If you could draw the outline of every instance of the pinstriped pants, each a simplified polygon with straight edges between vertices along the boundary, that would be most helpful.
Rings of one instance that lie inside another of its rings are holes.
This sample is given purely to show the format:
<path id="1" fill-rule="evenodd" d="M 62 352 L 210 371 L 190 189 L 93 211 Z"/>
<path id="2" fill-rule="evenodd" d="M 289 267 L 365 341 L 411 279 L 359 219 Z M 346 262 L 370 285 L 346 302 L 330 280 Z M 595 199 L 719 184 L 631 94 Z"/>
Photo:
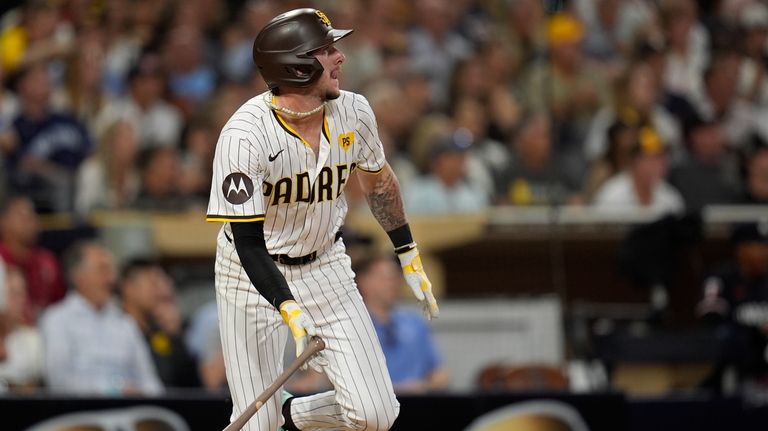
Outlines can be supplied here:
<path id="1" fill-rule="evenodd" d="M 284 275 L 297 302 L 313 321 L 326 346 L 322 354 L 328 363 L 324 370 L 334 388 L 330 391 L 293 400 L 291 413 L 294 423 L 302 430 L 389 430 L 399 411 L 399 404 L 395 397 L 383 354 L 369 315 L 354 282 L 354 275 L 342 241 L 338 241 L 313 262 L 302 266 L 276 265 Z M 216 262 L 215 280 L 220 329 L 228 383 L 234 405 L 232 419 L 239 415 L 283 370 L 283 352 L 289 332 L 277 310 L 262 297 L 251 284 L 241 264 L 235 248 L 224 236 L 223 230 L 219 233 Z M 244 429 L 250 431 L 274 431 L 283 423 L 279 390 L 248 423 Z"/>

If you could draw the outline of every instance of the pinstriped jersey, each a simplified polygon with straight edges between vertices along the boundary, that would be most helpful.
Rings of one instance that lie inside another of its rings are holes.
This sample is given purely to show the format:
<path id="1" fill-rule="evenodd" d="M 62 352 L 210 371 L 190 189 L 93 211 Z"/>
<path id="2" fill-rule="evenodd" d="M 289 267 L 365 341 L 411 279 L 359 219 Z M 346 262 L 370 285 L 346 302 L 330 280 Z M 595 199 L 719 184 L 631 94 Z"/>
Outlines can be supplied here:
<path id="1" fill-rule="evenodd" d="M 358 169 L 373 173 L 381 171 L 386 163 L 373 112 L 367 100 L 359 94 L 343 91 L 339 98 L 329 101 L 324 108 L 324 119 L 317 157 L 307 142 L 285 122 L 281 116 L 270 108 L 265 99 L 269 94 L 265 93 L 252 98 L 237 110 L 223 128 L 216 146 L 211 189 L 206 220 L 225 222 L 222 228 L 231 237 L 230 222 L 264 221 L 264 232 L 268 251 L 272 254 L 285 254 L 296 257 L 327 248 L 334 240 L 344 221 L 348 206 L 343 192 L 351 173 Z"/>

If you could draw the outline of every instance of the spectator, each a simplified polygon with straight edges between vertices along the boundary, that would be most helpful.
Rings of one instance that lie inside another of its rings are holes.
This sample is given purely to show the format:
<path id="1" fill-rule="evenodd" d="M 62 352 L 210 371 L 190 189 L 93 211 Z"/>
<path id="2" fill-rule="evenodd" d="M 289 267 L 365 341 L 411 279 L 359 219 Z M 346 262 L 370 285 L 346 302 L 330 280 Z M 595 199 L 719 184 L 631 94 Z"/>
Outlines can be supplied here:
<path id="1" fill-rule="evenodd" d="M 749 104 L 737 97 L 738 72 L 742 61 L 741 56 L 734 52 L 730 51 L 716 54 L 704 73 L 704 91 L 697 96 L 691 99 L 698 118 L 704 121 L 721 121 L 722 132 L 728 146 L 732 148 L 743 148 L 749 141 L 750 134 L 753 130 L 754 121 L 763 122 L 761 118 L 755 119 Z"/>
<path id="2" fill-rule="evenodd" d="M 768 225 L 764 222 L 739 224 L 733 228 L 731 235 L 732 254 L 729 260 L 705 279 L 703 286 L 703 297 L 696 307 L 697 314 L 703 321 L 715 326 L 721 342 L 720 349 L 721 358 L 715 366 L 713 373 L 704 385 L 720 392 L 725 370 L 732 368 L 737 372 L 739 383 L 764 381 L 768 375 L 768 358 L 764 355 L 768 344 L 768 279 Z"/>
<path id="3" fill-rule="evenodd" d="M 731 204 L 737 201 L 739 188 L 736 161 L 729 152 L 721 123 L 717 122 L 704 122 L 689 126 L 687 145 L 690 157 L 678 166 L 672 169 L 670 175 L 670 183 L 680 191 L 685 200 L 686 208 L 691 211 L 700 211 L 705 205 L 716 204 Z"/>
<path id="4" fill-rule="evenodd" d="M 39 220 L 32 203 L 29 198 L 21 196 L 13 196 L 6 199 L 0 207 L 0 255 L 7 265 L 19 268 L 24 275 L 29 299 L 29 305 L 25 315 L 28 323 L 34 322 L 41 311 L 47 307 L 63 298 L 65 293 L 65 285 L 58 259 L 53 253 L 37 245 L 39 230 Z"/>
<path id="5" fill-rule="evenodd" d="M 55 392 L 85 395 L 156 395 L 164 390 L 158 377 L 148 349 L 137 324 L 112 301 L 112 293 L 116 277 L 112 254 L 105 248 L 94 242 L 82 242 L 74 245 L 66 252 L 64 259 L 65 270 L 71 289 L 66 298 L 60 303 L 49 308 L 43 316 L 41 322 L 45 353 L 45 376 L 50 389 Z"/>
<path id="6" fill-rule="evenodd" d="M 534 64 L 542 62 L 546 56 L 547 39 L 546 32 L 546 24 L 547 12 L 545 8 L 545 3 L 537 0 L 517 0 L 509 3 L 506 19 L 500 26 L 499 32 L 505 45 L 509 47 L 512 58 L 510 65 L 512 71 L 511 76 L 518 76 L 523 73 L 524 69 Z"/>
<path id="7" fill-rule="evenodd" d="M 622 122 L 617 121 L 607 129 L 608 146 L 603 156 L 593 162 L 586 180 L 585 186 L 584 197 L 585 202 L 592 202 L 595 194 L 608 179 L 624 171 L 629 165 L 632 158 L 633 147 L 637 141 L 638 128 L 630 126 Z"/>
<path id="8" fill-rule="evenodd" d="M 105 129 L 120 120 L 129 122 L 137 132 L 141 149 L 157 146 L 178 146 L 183 126 L 183 119 L 178 109 L 166 102 L 163 98 L 166 83 L 166 79 L 160 58 L 155 54 L 149 53 L 143 55 L 132 68 L 128 76 L 130 87 L 128 95 L 120 99 L 113 101 L 104 107 L 97 120 L 96 133 L 101 136 Z"/>
<path id="9" fill-rule="evenodd" d="M 673 160 L 683 160 L 685 153 L 680 125 L 675 117 L 670 114 L 660 102 L 662 100 L 661 87 L 650 61 L 646 60 L 630 65 L 624 73 L 619 76 L 614 85 L 614 100 L 612 104 L 599 110 L 592 119 L 584 144 L 584 149 L 587 160 L 593 161 L 604 156 L 607 149 L 607 130 L 611 125 L 618 121 L 632 127 L 638 127 L 644 124 L 651 124 L 672 152 Z"/>
<path id="10" fill-rule="evenodd" d="M 754 148 L 746 154 L 746 159 L 744 162 L 744 185 L 745 189 L 741 203 L 752 204 L 768 204 L 768 147 L 760 141 L 754 145 Z"/>
<path id="11" fill-rule="evenodd" d="M 418 24 L 409 32 L 408 39 L 410 65 L 413 69 L 428 76 L 433 100 L 438 107 L 446 107 L 449 101 L 448 89 L 453 67 L 457 62 L 470 56 L 472 49 L 471 43 L 455 30 L 455 17 L 452 13 L 449 4 L 439 0 L 418 0 L 415 5 L 416 9 L 415 14 Z"/>
<path id="12" fill-rule="evenodd" d="M 46 63 L 35 63 L 21 69 L 17 81 L 17 87 L 21 103 L 21 113 L 13 122 L 16 138 L 14 142 L 6 147 L 5 164 L 12 191 L 30 196 L 35 203 L 39 212 L 68 212 L 73 209 L 74 199 L 74 184 L 77 169 L 91 149 L 91 141 L 85 126 L 68 113 L 59 113 L 52 111 L 50 105 L 51 85 Z"/>
<path id="13" fill-rule="evenodd" d="M 46 61 L 59 58 L 69 52 L 73 47 L 73 29 L 62 17 L 60 4 L 43 0 L 30 0 L 19 8 L 18 20 L 10 13 L 7 27 L 4 27 L 0 33 L 0 68 L 10 72 L 14 72 L 28 64 L 40 61 Z"/>
<path id="14" fill-rule="evenodd" d="M 60 92 L 54 92 L 54 105 L 59 105 L 71 112 L 92 131 L 97 117 L 100 111 L 107 103 L 107 98 L 103 91 L 104 59 L 103 35 L 97 30 L 83 32 L 78 43 L 79 49 L 68 57 L 63 79 L 63 87 Z"/>
<path id="15" fill-rule="evenodd" d="M 205 201 L 209 198 L 214 154 L 217 138 L 217 132 L 206 120 L 193 120 L 187 126 L 182 143 L 183 152 L 181 156 L 180 165 L 181 173 L 179 177 L 180 182 L 179 186 L 181 193 Z"/>
<path id="16" fill-rule="evenodd" d="M 709 62 L 709 35 L 703 25 L 699 23 L 697 5 L 694 0 L 665 0 L 659 3 L 659 11 L 661 23 L 667 45 L 667 50 L 664 74 L 664 86 L 667 92 L 691 101 L 700 94 L 703 88 L 702 75 L 706 66 Z"/>
<path id="17" fill-rule="evenodd" d="M 768 41 L 768 6 L 758 1 L 753 1 L 745 4 L 739 15 L 739 23 L 744 35 L 743 43 L 744 55 L 739 71 L 738 80 L 738 93 L 740 97 L 758 105 L 765 105 L 768 101 L 768 69 L 766 65 L 766 55 L 765 48 Z"/>
<path id="18" fill-rule="evenodd" d="M 637 140 L 633 146 L 632 153 L 632 159 L 628 168 L 609 179 L 604 184 L 596 193 L 593 205 L 597 208 L 609 210 L 629 211 L 645 209 L 661 216 L 669 213 L 678 214 L 684 211 L 684 202 L 682 197 L 676 189 L 667 183 L 665 179 L 668 168 L 668 151 L 664 144 L 654 130 L 648 127 L 643 127 L 639 131 Z"/>
<path id="19" fill-rule="evenodd" d="M 180 185 L 180 159 L 176 149 L 168 147 L 169 148 L 152 148 L 144 150 L 141 155 L 139 165 L 141 172 L 141 186 L 140 191 L 132 206 L 139 209 L 161 211 L 178 211 L 188 208 L 191 203 L 189 198 L 181 194 Z"/>
<path id="20" fill-rule="evenodd" d="M 216 77 L 213 69 L 205 62 L 203 50 L 205 39 L 198 28 L 190 26 L 181 26 L 170 31 L 163 55 L 168 73 L 168 84 L 171 100 L 180 110 L 185 119 L 191 119 L 201 106 L 215 91 Z"/>
<path id="21" fill-rule="evenodd" d="M 408 188 L 404 190 L 404 198 L 407 211 L 412 214 L 430 214 L 475 213 L 485 210 L 489 206 L 489 201 L 482 190 L 477 190 L 467 182 L 466 171 L 467 152 L 472 144 L 472 136 L 464 129 L 460 129 L 448 135 L 438 138 L 432 145 L 429 172 L 411 182 Z"/>
<path id="22" fill-rule="evenodd" d="M 0 287 L 0 318 L 0 347 L 0 362 L 0 393 L 5 389 L 18 393 L 30 393 L 42 384 L 43 358 L 42 342 L 38 329 L 26 323 L 25 313 L 28 308 L 28 298 L 23 274 L 16 267 L 10 267 L 5 275 L 0 271 L 0 276 L 6 275 L 5 286 Z"/>
<path id="23" fill-rule="evenodd" d="M 423 393 L 446 389 L 449 382 L 449 376 L 445 369 L 427 323 L 418 312 L 404 309 L 397 306 L 404 283 L 401 272 L 395 260 L 387 256 L 377 255 L 360 261 L 355 269 L 356 282 L 371 316 L 386 359 L 387 365 L 396 393 Z"/>
<path id="24" fill-rule="evenodd" d="M 490 201 L 494 198 L 498 182 L 504 169 L 510 162 L 511 155 L 509 149 L 503 144 L 488 137 L 488 108 L 476 97 L 464 96 L 459 99 L 454 107 L 453 118 L 454 127 L 458 129 L 466 129 L 471 135 L 473 141 L 468 154 L 467 163 L 467 181 L 477 189 L 482 191 Z"/>
<path id="25" fill-rule="evenodd" d="M 123 309 L 137 324 L 150 350 L 155 367 L 161 380 L 166 388 L 199 387 L 195 360 L 190 354 L 185 344 L 182 323 L 173 291 L 173 282 L 163 268 L 153 261 L 142 259 L 134 259 L 127 264 L 123 270 L 120 282 L 120 293 Z"/>
<path id="26" fill-rule="evenodd" d="M 197 361 L 199 378 L 204 388 L 210 391 L 217 392 L 226 391 L 227 385 L 224 360 L 219 332 L 217 305 L 215 301 L 209 301 L 193 313 L 186 336 L 186 344 L 190 352 Z"/>
<path id="27" fill-rule="evenodd" d="M 517 205 L 557 205 L 580 202 L 581 176 L 578 172 L 573 171 L 572 166 L 567 164 L 560 154 L 556 153 L 553 148 L 550 121 L 547 116 L 541 114 L 532 116 L 523 120 L 519 131 L 513 139 L 513 154 L 511 160 L 500 175 L 496 197 L 497 201 Z"/>
<path id="28" fill-rule="evenodd" d="M 581 46 L 584 35 L 583 25 L 575 18 L 565 13 L 557 13 L 549 18 L 546 26 L 550 52 L 550 64 L 533 64 L 529 68 L 523 88 L 524 94 L 524 104 L 528 112 L 550 112 L 553 120 L 558 126 L 558 134 L 553 136 L 554 149 L 558 152 L 582 159 L 582 143 L 590 122 L 597 110 L 607 104 L 609 95 L 607 81 L 600 71 L 585 61 Z"/>
<path id="29" fill-rule="evenodd" d="M 123 209 L 136 199 L 139 189 L 138 156 L 138 144 L 136 132 L 129 122 L 121 121 L 114 124 L 107 129 L 95 152 L 83 163 L 78 172 L 75 205 L 76 213 L 86 215 L 91 211 L 97 209 Z"/>

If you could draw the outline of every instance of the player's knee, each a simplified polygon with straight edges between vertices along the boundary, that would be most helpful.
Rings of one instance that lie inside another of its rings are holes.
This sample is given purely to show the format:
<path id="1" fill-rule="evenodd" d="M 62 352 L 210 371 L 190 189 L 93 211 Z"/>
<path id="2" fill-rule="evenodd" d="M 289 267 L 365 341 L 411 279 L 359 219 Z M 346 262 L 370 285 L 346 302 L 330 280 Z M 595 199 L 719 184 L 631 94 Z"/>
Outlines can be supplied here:
<path id="1" fill-rule="evenodd" d="M 395 398 L 390 402 L 382 402 L 381 404 L 365 406 L 359 406 L 347 414 L 349 428 L 358 431 L 388 431 L 393 425 L 395 420 L 399 413 L 400 406 Z"/>

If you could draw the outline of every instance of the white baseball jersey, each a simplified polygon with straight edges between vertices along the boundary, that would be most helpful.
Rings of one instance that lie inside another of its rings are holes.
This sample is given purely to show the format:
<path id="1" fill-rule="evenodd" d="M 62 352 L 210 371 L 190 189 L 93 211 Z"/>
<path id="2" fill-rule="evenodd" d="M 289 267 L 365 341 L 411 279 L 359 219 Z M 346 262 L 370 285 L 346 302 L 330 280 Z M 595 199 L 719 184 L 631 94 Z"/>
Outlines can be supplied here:
<path id="1" fill-rule="evenodd" d="M 397 416 L 399 408 L 373 324 L 355 284 L 350 259 L 346 254 L 343 241 L 334 241 L 348 211 L 343 191 L 350 174 L 356 169 L 378 173 L 386 164 L 373 113 L 365 97 L 344 91 L 340 97 L 327 103 L 318 154 L 268 106 L 262 94 L 248 101 L 235 113 L 222 130 L 215 153 L 212 186 L 206 220 L 225 222 L 217 239 L 215 283 L 223 352 L 235 419 L 283 370 L 282 360 L 288 332 L 278 311 L 258 293 L 245 272 L 232 240 L 230 222 L 263 220 L 266 244 L 270 254 L 287 254 L 295 258 L 318 251 L 316 260 L 302 265 L 277 264 L 298 304 L 314 323 L 327 348 L 321 354 L 329 364 L 323 370 L 335 388 L 331 391 L 293 400 L 291 418 L 300 429 L 389 429 Z M 275 430 L 282 424 L 280 391 L 257 412 L 244 429 L 251 431 Z"/>
<path id="2" fill-rule="evenodd" d="M 215 153 L 212 185 L 207 215 L 209 221 L 233 221 L 264 220 L 264 234 L 270 254 L 286 254 L 294 257 L 329 248 L 342 225 L 347 211 L 347 204 L 343 191 L 350 174 L 356 169 L 378 173 L 384 166 L 385 160 L 373 113 L 366 99 L 354 93 L 342 91 L 340 97 L 327 103 L 319 151 L 317 158 L 309 144 L 265 103 L 264 94 L 252 98 L 235 113 L 222 130 Z"/>

